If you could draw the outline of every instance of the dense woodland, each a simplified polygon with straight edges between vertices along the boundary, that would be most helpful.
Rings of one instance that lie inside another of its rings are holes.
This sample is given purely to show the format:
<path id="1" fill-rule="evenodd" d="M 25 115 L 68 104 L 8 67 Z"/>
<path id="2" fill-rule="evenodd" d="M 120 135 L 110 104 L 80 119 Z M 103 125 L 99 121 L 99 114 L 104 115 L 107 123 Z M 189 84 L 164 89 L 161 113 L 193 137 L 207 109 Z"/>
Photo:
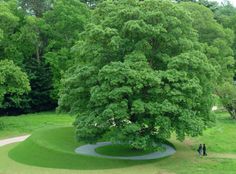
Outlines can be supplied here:
<path id="1" fill-rule="evenodd" d="M 1 61 L 7 61 L 8 63 L 1 62 L 2 68 L 6 69 L 18 67 L 25 73 L 24 83 L 29 86 L 23 86 L 19 85 L 22 74 L 13 71 L 11 75 L 1 71 L 0 81 L 1 87 L 0 100 L 1 98 L 0 114 L 5 115 L 19 114 L 24 113 L 51 110 L 57 106 L 58 94 L 60 86 L 60 81 L 65 71 L 72 65 L 75 58 L 72 53 L 71 48 L 80 39 L 80 34 L 84 29 L 89 20 L 91 13 L 90 9 L 84 4 L 79 1 L 73 0 L 66 1 L 60 0 L 55 2 L 46 0 L 43 1 L 39 0 L 33 1 L 29 0 L 15 1 L 1 1 L 0 6 L 1 25 L 0 55 Z"/>
<path id="2" fill-rule="evenodd" d="M 160 0 L 112 0 L 100 1 L 92 0 L 88 1 L 80 0 L 0 0 L 0 115 L 13 115 L 57 109 L 60 111 L 69 112 L 78 116 L 76 122 L 78 139 L 93 142 L 105 135 L 120 141 L 127 141 L 127 135 L 132 145 L 137 148 L 151 147 L 157 140 L 169 138 L 172 131 L 176 131 L 178 139 L 183 140 L 186 135 L 197 136 L 215 119 L 210 110 L 215 100 L 215 96 L 219 96 L 223 105 L 231 114 L 232 118 L 236 118 L 236 92 L 234 84 L 236 49 L 236 9 L 228 2 L 221 4 L 204 0 L 195 1 L 181 0 L 176 1 Z"/>

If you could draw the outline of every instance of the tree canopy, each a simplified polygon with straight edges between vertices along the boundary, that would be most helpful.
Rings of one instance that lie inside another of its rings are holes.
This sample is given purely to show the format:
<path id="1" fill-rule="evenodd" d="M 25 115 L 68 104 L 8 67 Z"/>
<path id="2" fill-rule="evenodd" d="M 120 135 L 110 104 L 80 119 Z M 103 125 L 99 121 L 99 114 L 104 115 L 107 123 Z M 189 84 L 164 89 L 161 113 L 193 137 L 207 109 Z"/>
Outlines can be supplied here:
<path id="1" fill-rule="evenodd" d="M 203 46 L 198 40 L 198 34 L 193 27 L 192 18 L 189 17 L 189 13 L 178 5 L 170 2 L 157 0 L 135 1 L 124 0 L 117 3 L 106 1 L 100 4 L 96 8 L 91 22 L 81 34 L 81 39 L 73 48 L 77 64 L 68 71 L 67 77 L 64 81 L 64 85 L 59 102 L 59 106 L 61 110 L 69 111 L 77 115 L 76 126 L 78 140 L 88 142 L 95 142 L 106 135 L 114 142 L 128 143 L 137 148 L 143 149 L 153 147 L 162 140 L 170 137 L 171 133 L 175 131 L 179 139 L 183 140 L 186 135 L 194 136 L 199 135 L 212 119 L 210 111 L 212 99 L 212 92 L 216 74 L 216 70 L 209 60 L 206 54 L 202 53 Z"/>

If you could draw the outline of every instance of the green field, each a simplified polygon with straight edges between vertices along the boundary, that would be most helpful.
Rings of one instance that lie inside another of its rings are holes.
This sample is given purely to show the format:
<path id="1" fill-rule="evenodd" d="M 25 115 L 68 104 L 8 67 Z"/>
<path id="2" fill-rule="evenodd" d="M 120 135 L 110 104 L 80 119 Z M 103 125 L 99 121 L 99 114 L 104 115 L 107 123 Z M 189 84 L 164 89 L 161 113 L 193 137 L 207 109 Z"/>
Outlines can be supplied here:
<path id="1" fill-rule="evenodd" d="M 76 173 L 85 174 L 105 173 L 124 174 L 140 173 L 151 174 L 187 174 L 191 173 L 196 174 L 236 174 L 236 123 L 229 119 L 228 114 L 224 113 L 217 114 L 217 120 L 216 124 L 213 128 L 206 130 L 202 137 L 194 138 L 189 138 L 182 142 L 176 141 L 174 137 L 170 140 L 176 147 L 177 153 L 173 156 L 158 160 L 146 161 L 147 162 L 137 161 L 115 160 L 77 155 L 73 153 L 74 149 L 82 143 L 77 143 L 74 137 L 74 130 L 70 125 L 73 118 L 65 115 L 58 116 L 52 113 L 44 113 L 37 115 L 33 115 L 21 117 L 0 118 L 7 122 L 20 119 L 22 123 L 15 121 L 19 125 L 25 123 L 25 126 L 17 132 L 17 125 L 14 129 L 9 127 L 1 131 L 2 137 L 14 134 L 24 134 L 29 133 L 35 129 L 41 128 L 34 132 L 32 136 L 26 142 L 10 145 L 0 148 L 0 174 L 68 174 L 72 174 Z M 200 142 L 207 144 L 209 157 L 200 158 L 196 152 L 196 148 Z M 31 120 L 34 126 L 27 127 L 27 121 Z M 54 125 L 52 120 L 59 120 Z"/>

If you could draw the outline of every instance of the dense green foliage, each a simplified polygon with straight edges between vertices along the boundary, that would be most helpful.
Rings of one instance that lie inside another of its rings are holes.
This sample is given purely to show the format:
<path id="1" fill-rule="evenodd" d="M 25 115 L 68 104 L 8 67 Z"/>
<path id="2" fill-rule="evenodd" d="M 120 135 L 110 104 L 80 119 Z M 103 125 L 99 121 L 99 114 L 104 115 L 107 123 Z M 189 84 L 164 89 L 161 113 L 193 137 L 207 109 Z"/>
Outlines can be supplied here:
<path id="1" fill-rule="evenodd" d="M 49 28 L 49 31 L 46 31 L 47 33 L 48 44 L 46 48 L 46 52 L 44 56 L 47 63 L 49 63 L 53 73 L 53 80 L 52 84 L 53 86 L 53 90 L 51 94 L 52 98 L 56 100 L 58 99 L 58 93 L 60 86 L 60 80 L 65 71 L 70 67 L 73 62 L 73 57 L 71 53 L 70 49 L 75 43 L 79 38 L 79 33 L 84 30 L 84 25 L 86 24 L 89 17 L 89 13 L 88 9 L 84 6 L 77 0 L 69 0 L 65 1 L 61 0 L 61 1 L 55 1 L 53 10 L 49 11 L 43 15 L 46 23 Z"/>
<path id="2" fill-rule="evenodd" d="M 223 28 L 223 26 L 218 23 L 214 18 L 214 13 L 209 9 L 203 6 L 199 5 L 195 3 L 182 3 L 181 5 L 190 12 L 193 20 L 193 26 L 198 32 L 199 36 L 199 40 L 203 45 L 203 51 L 207 56 L 210 61 L 214 66 L 219 74 L 218 77 L 218 84 L 222 83 L 225 81 L 232 81 L 232 77 L 235 73 L 234 64 L 234 54 L 232 48 L 234 41 L 234 34 L 232 30 Z"/>
<path id="3" fill-rule="evenodd" d="M 29 79 L 28 81 L 26 73 L 22 72 L 21 69 L 14 64 L 13 61 L 5 60 L 0 60 L 0 108 L 3 108 L 0 110 L 0 114 L 3 114 L 8 112 L 8 108 L 12 106 L 14 106 L 19 109 L 21 102 L 21 96 L 24 94 L 29 92 L 30 90 Z"/>
<path id="4" fill-rule="evenodd" d="M 71 61 L 70 48 L 78 39 L 78 35 L 83 29 L 89 15 L 89 9 L 78 0 L 72 0 L 68 1 L 58 0 L 54 2 L 49 0 L 37 1 L 21 0 L 17 1 L 11 0 L 9 1 L 0 1 L 0 60 L 5 59 L 9 59 L 14 61 L 14 63 L 21 67 L 23 71 L 27 73 L 31 88 L 32 89 L 30 93 L 21 97 L 20 107 L 10 104 L 5 109 L 9 110 L 13 114 L 17 114 L 27 112 L 31 112 L 54 109 L 57 104 L 59 84 L 62 74 L 68 68 Z"/>
<path id="5" fill-rule="evenodd" d="M 94 12 L 91 22 L 81 35 L 81 39 L 74 47 L 77 65 L 70 69 L 64 81 L 64 85 L 59 103 L 62 110 L 77 114 L 76 124 L 78 141 L 95 142 L 104 136 L 111 137 L 110 141 L 127 143 L 138 149 L 143 149 L 152 147 L 163 139 L 169 138 L 172 132 L 176 132 L 178 139 L 183 140 L 186 135 L 198 136 L 212 119 L 211 112 L 213 87 L 217 82 L 217 76 L 224 68 L 221 78 L 230 78 L 230 66 L 234 63 L 231 57 L 230 44 L 227 39 L 234 36 L 231 31 L 226 30 L 210 16 L 208 30 L 216 26 L 220 29 L 219 33 L 225 36 L 222 40 L 213 33 L 216 39 L 210 36 L 204 37 L 204 22 L 199 31 L 193 19 L 189 17 L 189 13 L 178 5 L 167 1 L 150 0 L 146 1 L 124 1 L 117 3 L 107 1 L 98 5 Z M 227 61 L 221 66 L 223 56 L 213 57 L 208 49 L 216 50 L 217 43 L 221 43 L 230 51 L 225 53 L 231 61 Z M 208 11 L 207 7 L 200 6 L 204 12 Z M 207 44 L 215 43 L 215 47 Z M 212 22 L 215 26 L 211 27 Z"/>
<path id="6" fill-rule="evenodd" d="M 194 3 L 199 3 L 204 5 L 209 8 L 209 9 L 205 9 L 197 4 L 189 3 L 182 3 L 183 7 L 187 9 L 192 13 L 195 24 L 195 28 L 199 31 L 200 35 L 200 40 L 207 44 L 207 48 L 205 51 L 210 57 L 215 59 L 211 59 L 216 68 L 220 68 L 218 72 L 220 73 L 218 80 L 219 85 L 217 88 L 216 93 L 220 98 L 223 105 L 229 112 L 232 118 L 235 118 L 235 90 L 235 86 L 232 82 L 232 74 L 235 74 L 235 68 L 235 64 L 232 63 L 236 60 L 236 9 L 229 1 L 225 1 L 224 5 L 220 6 L 216 4 L 213 6 L 214 2 L 210 2 L 203 0 L 207 3 L 201 3 L 204 1 L 199 1 Z M 208 3 L 212 4 L 211 6 L 205 5 Z M 209 10 L 210 8 L 213 12 Z M 235 81 L 235 75 L 234 76 Z"/>
<path id="7" fill-rule="evenodd" d="M 223 6 L 218 9 L 215 13 L 215 17 L 219 23 L 221 23 L 225 28 L 229 28 L 233 30 L 233 31 L 236 36 L 236 8 L 229 4 L 225 5 L 227 6 Z M 234 57 L 236 61 L 236 37 L 234 37 L 234 42 L 232 48 L 234 52 Z"/>

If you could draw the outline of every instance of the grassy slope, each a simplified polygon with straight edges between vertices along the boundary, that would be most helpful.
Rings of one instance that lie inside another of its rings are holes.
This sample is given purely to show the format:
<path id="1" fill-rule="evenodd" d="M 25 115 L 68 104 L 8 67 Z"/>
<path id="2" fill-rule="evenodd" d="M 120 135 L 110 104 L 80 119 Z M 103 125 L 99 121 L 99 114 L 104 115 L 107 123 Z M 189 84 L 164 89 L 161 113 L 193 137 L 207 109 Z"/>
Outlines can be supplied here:
<path id="1" fill-rule="evenodd" d="M 8 137 L 31 133 L 33 131 L 39 128 L 48 126 L 53 125 L 71 125 L 74 119 L 74 118 L 65 114 L 59 114 L 59 115 L 54 112 L 44 112 L 42 113 L 30 114 L 19 116 L 4 117 L 0 117 L 0 122 L 1 120 L 4 124 L 4 128 L 0 130 L 0 139 L 2 139 Z"/>
<path id="2" fill-rule="evenodd" d="M 235 135 L 236 128 L 236 124 L 229 120 L 227 114 L 219 114 L 219 118 L 216 127 L 207 130 L 203 137 L 195 139 L 189 139 L 182 143 L 178 142 L 173 139 L 171 140 L 177 149 L 177 153 L 171 157 L 146 163 L 140 164 L 125 163 L 121 161 L 106 160 L 87 157 L 82 163 L 78 162 L 77 164 L 73 164 L 80 170 L 53 169 L 30 166 L 15 162 L 7 156 L 9 151 L 13 149 L 16 145 L 12 145 L 0 148 L 0 174 L 32 174 L 30 173 L 39 174 L 73 174 L 77 173 L 84 174 L 98 174 L 102 173 L 104 174 L 108 173 L 117 174 L 136 174 L 140 173 L 151 174 L 170 174 L 168 173 L 187 174 L 191 173 L 201 174 L 205 173 L 210 174 L 236 174 L 236 159 L 227 159 L 215 157 L 210 154 L 213 152 L 219 152 L 221 154 L 234 152 L 236 145 L 236 133 Z M 43 142 L 39 141 L 38 144 L 43 143 L 49 149 L 49 153 L 52 153 L 52 147 L 56 153 L 60 152 L 63 144 L 64 154 L 70 154 L 69 151 L 78 145 L 69 140 L 74 139 L 69 135 L 73 130 L 69 128 L 65 128 L 69 134 L 65 133 L 66 143 L 61 143 L 55 140 L 48 134 L 50 131 L 47 133 L 47 137 L 51 137 L 47 141 Z M 209 151 L 209 157 L 205 158 L 199 158 L 196 151 L 192 149 L 197 147 L 199 142 L 203 142 L 207 143 Z M 71 161 L 72 153 L 69 159 L 65 159 L 61 156 L 55 156 L 50 159 L 53 163 L 61 160 L 62 165 Z M 32 157 L 39 158 L 42 154 L 37 154 L 33 151 Z M 79 159 L 79 156 L 75 156 L 74 159 Z M 34 140 L 31 141 L 39 140 L 39 137 Z M 63 133 L 59 132 L 57 133 L 61 134 Z"/>

